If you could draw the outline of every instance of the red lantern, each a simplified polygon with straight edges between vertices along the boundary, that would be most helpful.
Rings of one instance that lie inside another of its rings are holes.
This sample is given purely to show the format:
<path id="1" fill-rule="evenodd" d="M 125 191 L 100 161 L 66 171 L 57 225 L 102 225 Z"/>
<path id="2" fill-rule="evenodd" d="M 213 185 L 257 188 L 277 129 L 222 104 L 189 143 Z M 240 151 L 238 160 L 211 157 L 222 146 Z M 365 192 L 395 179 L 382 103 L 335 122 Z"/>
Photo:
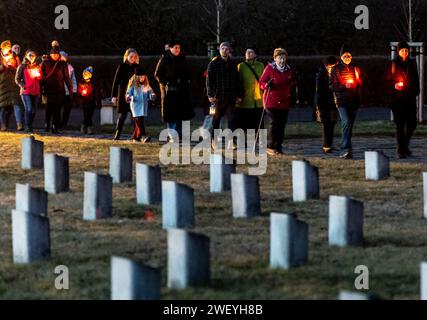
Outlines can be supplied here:
<path id="1" fill-rule="evenodd" d="M 79 92 L 81 96 L 85 97 L 89 96 L 90 92 L 90 89 L 88 85 L 84 84 L 80 84 L 79 87 Z"/>

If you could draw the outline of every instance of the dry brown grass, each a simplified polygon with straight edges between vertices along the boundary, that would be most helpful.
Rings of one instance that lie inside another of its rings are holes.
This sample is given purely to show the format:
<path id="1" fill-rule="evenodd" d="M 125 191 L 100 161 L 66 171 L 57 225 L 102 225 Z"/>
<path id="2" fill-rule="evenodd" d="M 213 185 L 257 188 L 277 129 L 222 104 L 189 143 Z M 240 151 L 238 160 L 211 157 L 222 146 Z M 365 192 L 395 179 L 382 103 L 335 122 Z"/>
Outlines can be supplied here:
<path id="1" fill-rule="evenodd" d="M 427 170 L 426 164 L 392 162 L 392 178 L 378 182 L 370 182 L 364 180 L 364 166 L 361 160 L 344 161 L 332 158 L 308 157 L 311 162 L 320 168 L 321 199 L 300 203 L 292 203 L 291 178 L 291 160 L 300 157 L 285 156 L 269 161 L 267 174 L 260 178 L 263 216 L 250 220 L 236 220 L 232 218 L 230 192 L 217 195 L 209 193 L 209 166 L 162 166 L 162 178 L 187 184 L 195 189 L 196 226 L 193 231 L 205 234 L 211 238 L 212 283 L 210 287 L 189 289 L 181 292 L 166 289 L 166 233 L 161 227 L 161 206 L 150 206 L 157 216 L 153 223 L 143 219 L 144 212 L 148 207 L 135 205 L 135 182 L 114 186 L 113 219 L 95 222 L 82 222 L 83 190 L 83 171 L 108 171 L 109 148 L 113 142 L 104 140 L 38 136 L 45 144 L 45 152 L 51 152 L 70 157 L 71 192 L 49 197 L 49 215 L 51 224 L 52 256 L 51 261 L 24 266 L 12 265 L 10 212 L 15 203 L 15 183 L 30 183 L 34 186 L 43 187 L 43 174 L 42 170 L 26 171 L 20 170 L 20 139 L 24 136 L 10 133 L 0 133 L 0 297 L 4 299 L 109 299 L 110 255 L 124 255 L 162 268 L 163 280 L 162 296 L 167 299 L 335 299 L 340 289 L 354 289 L 354 267 L 361 264 L 369 266 L 371 291 L 385 298 L 404 299 L 419 299 L 419 264 L 427 255 L 427 221 L 421 219 L 422 201 L 421 197 L 422 187 L 421 173 Z M 310 260 L 308 265 L 291 271 L 268 270 L 269 241 L 269 216 L 270 212 L 296 213 L 300 219 L 308 223 L 310 230 Z M 331 194 L 352 196 L 365 202 L 365 243 L 363 248 L 332 249 L 327 243 L 327 220 L 328 198 Z M 160 145 L 154 142 L 145 146 L 120 143 L 134 151 L 134 162 L 157 164 Z M 61 264 L 70 268 L 70 291 L 57 291 L 54 287 L 54 267 Z M 246 166 L 238 166 L 238 172 L 247 172 Z"/>

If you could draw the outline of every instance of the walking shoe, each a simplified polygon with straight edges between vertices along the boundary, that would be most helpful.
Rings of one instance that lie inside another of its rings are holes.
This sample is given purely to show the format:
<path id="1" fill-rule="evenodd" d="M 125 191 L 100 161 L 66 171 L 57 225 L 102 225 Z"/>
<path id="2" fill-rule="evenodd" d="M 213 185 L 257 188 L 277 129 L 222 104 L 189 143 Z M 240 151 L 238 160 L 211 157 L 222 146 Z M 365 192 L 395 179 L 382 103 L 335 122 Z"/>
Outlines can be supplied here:
<path id="1" fill-rule="evenodd" d="M 409 158 L 410 157 L 412 156 L 412 153 L 410 149 L 408 148 L 407 147 L 406 154 Z"/>
<path id="2" fill-rule="evenodd" d="M 90 135 L 94 135 L 94 131 L 93 127 L 88 127 L 87 129 L 87 133 Z"/>
<path id="3" fill-rule="evenodd" d="M 2 124 L 0 128 L 0 131 L 7 131 L 7 128 L 5 124 Z"/>
<path id="4" fill-rule="evenodd" d="M 147 143 L 151 141 L 151 137 L 147 136 L 143 136 L 141 139 L 141 142 L 144 143 L 142 144 Z"/>
<path id="5" fill-rule="evenodd" d="M 333 149 L 332 147 L 322 147 L 323 153 L 328 154 L 328 153 L 332 153 Z"/>
<path id="6" fill-rule="evenodd" d="M 267 148 L 267 154 L 271 156 L 275 156 L 278 155 L 277 151 L 271 148 Z"/>
<path id="7" fill-rule="evenodd" d="M 133 143 L 139 143 L 142 141 L 138 139 L 133 139 L 133 141 L 132 139 Z"/>
<path id="8" fill-rule="evenodd" d="M 344 151 L 344 152 L 340 154 L 340 158 L 345 159 L 352 159 L 352 155 L 351 151 Z"/>
<path id="9" fill-rule="evenodd" d="M 23 123 L 19 122 L 17 124 L 17 131 L 24 131 L 24 127 Z"/>
<path id="10" fill-rule="evenodd" d="M 397 152 L 397 158 L 399 159 L 403 159 L 407 158 L 407 155 L 405 153 Z"/>

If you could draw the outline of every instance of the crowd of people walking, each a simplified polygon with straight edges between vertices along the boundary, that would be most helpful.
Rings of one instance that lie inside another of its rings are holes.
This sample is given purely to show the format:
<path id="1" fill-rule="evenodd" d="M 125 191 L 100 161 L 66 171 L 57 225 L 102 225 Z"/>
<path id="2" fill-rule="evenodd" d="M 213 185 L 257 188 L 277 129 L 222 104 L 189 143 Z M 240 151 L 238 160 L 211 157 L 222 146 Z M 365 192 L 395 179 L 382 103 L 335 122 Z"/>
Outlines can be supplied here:
<path id="1" fill-rule="evenodd" d="M 206 92 L 212 115 L 212 132 L 220 127 L 222 118 L 226 115 L 229 129 L 259 130 L 264 128 L 264 117 L 268 118 L 268 138 L 267 153 L 271 156 L 281 155 L 289 110 L 296 103 L 298 78 L 296 70 L 287 63 L 288 54 L 285 48 L 276 48 L 273 53 L 273 61 L 265 65 L 257 60 L 258 51 L 255 45 L 246 47 L 244 62 L 237 64 L 232 57 L 233 46 L 227 41 L 219 45 L 219 54 L 208 63 L 206 74 Z M 70 62 L 68 53 L 61 51 L 58 41 L 52 41 L 50 53 L 42 56 L 40 60 L 34 50 L 27 49 L 21 62 L 20 47 L 7 40 L 1 43 L 0 86 L 0 122 L 2 131 L 6 130 L 12 111 L 15 116 L 17 130 L 33 133 L 33 121 L 39 103 L 46 104 L 45 123 L 45 132 L 58 133 L 67 126 L 72 105 L 77 104 L 81 107 L 83 115 L 81 133 L 93 134 L 93 117 L 95 109 L 101 107 L 101 99 L 98 88 L 93 79 L 94 68 L 87 66 L 79 78 Z M 322 124 L 323 152 L 330 153 L 334 151 L 333 137 L 336 124 L 340 117 L 342 134 L 340 158 L 352 159 L 352 138 L 354 125 L 360 104 L 364 77 L 362 70 L 354 64 L 351 50 L 343 45 L 339 57 L 331 56 L 324 59 L 316 75 L 316 86 L 314 102 L 317 121 Z M 149 75 L 141 64 L 137 50 L 130 48 L 123 55 L 123 61 L 117 68 L 113 82 L 111 97 L 118 114 L 113 140 L 120 140 L 127 115 L 131 114 L 134 129 L 132 139 L 136 143 L 150 142 L 145 126 L 149 102 L 157 98 L 149 82 Z M 191 77 L 189 65 L 181 50 L 181 41 L 171 40 L 158 62 L 154 75 L 160 87 L 161 113 L 169 134 L 169 141 L 180 139 L 182 132 L 182 122 L 192 120 L 195 115 L 192 102 L 190 88 Z M 420 91 L 419 78 L 415 60 L 409 56 L 410 48 L 406 42 L 400 42 L 397 49 L 398 55 L 387 68 L 386 83 L 396 126 L 397 156 L 403 158 L 411 156 L 410 141 L 416 127 L 416 98 Z M 216 148 L 218 142 L 213 138 L 211 147 Z"/>

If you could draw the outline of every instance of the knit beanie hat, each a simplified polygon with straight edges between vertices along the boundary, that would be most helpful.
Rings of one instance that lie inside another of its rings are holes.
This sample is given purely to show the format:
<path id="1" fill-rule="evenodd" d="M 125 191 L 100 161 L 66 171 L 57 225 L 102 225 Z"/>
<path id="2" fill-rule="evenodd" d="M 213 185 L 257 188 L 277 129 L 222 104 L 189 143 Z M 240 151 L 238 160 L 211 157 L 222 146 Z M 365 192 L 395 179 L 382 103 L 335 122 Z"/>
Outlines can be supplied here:
<path id="1" fill-rule="evenodd" d="M 348 45 L 344 44 L 343 44 L 340 50 L 340 58 L 343 54 L 347 53 L 351 53 L 351 49 Z"/>
<path id="2" fill-rule="evenodd" d="M 409 50 L 410 49 L 409 45 L 406 41 L 402 41 L 398 43 L 397 48 L 397 52 L 401 51 L 400 50 L 405 48 Z"/>
<path id="3" fill-rule="evenodd" d="M 94 67 L 91 66 L 87 67 L 85 70 L 84 68 L 83 74 L 88 73 L 92 76 L 93 74 L 93 68 Z"/>
<path id="4" fill-rule="evenodd" d="M 143 67 L 139 67 L 135 69 L 135 75 L 138 76 L 147 75 L 146 69 Z"/>

